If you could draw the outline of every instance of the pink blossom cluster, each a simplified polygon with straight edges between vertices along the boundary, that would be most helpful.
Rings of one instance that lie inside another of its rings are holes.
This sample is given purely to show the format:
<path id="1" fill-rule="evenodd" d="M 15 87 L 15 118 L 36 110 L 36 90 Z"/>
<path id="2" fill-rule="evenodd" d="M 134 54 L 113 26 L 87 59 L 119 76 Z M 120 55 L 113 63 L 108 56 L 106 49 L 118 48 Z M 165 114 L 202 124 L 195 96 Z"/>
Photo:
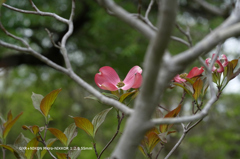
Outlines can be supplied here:
<path id="1" fill-rule="evenodd" d="M 221 58 L 220 60 L 218 56 L 217 59 L 214 64 L 212 70 L 213 72 L 217 71 L 218 73 L 222 73 L 224 70 L 224 66 L 225 68 L 228 64 L 228 60 L 226 56 L 227 55 L 222 54 L 221 57 Z M 211 62 L 211 58 L 207 58 L 205 61 L 205 62 L 207 65 L 208 66 L 209 66 Z M 214 58 L 215 54 L 213 54 L 212 56 L 212 60 Z"/>
<path id="2" fill-rule="evenodd" d="M 174 77 L 174 82 L 181 83 L 186 82 L 186 78 L 192 79 L 190 78 L 196 77 L 202 75 L 202 74 L 204 71 L 203 67 L 197 68 L 199 67 L 194 67 L 188 74 L 186 73 L 180 74 L 179 76 L 179 74 Z M 228 60 L 226 56 L 227 55 L 222 54 L 221 57 L 221 58 L 220 60 L 218 56 L 217 59 L 214 64 L 212 70 L 214 72 L 222 73 L 224 71 L 224 67 L 226 67 L 227 66 L 229 61 Z M 206 65 L 209 66 L 211 62 L 211 60 L 214 58 L 215 54 L 213 54 L 212 57 L 212 59 L 210 58 L 207 58 L 205 61 Z"/>

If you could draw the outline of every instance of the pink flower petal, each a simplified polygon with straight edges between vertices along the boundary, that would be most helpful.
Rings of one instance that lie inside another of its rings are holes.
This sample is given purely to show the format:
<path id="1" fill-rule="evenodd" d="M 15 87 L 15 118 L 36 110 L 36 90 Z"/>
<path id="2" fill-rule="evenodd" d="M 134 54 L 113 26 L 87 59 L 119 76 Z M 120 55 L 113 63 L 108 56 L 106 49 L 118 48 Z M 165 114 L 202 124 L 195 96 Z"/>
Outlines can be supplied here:
<path id="1" fill-rule="evenodd" d="M 125 85 L 126 86 L 122 87 L 123 90 L 127 90 L 127 88 L 129 89 L 133 87 L 131 86 L 133 86 L 135 82 L 135 78 L 136 74 L 140 74 L 141 76 L 142 70 L 139 66 L 135 66 L 133 67 L 132 67 L 125 78 L 123 82 Z"/>
<path id="2" fill-rule="evenodd" d="M 111 83 L 105 82 L 98 87 L 105 90 L 114 91 L 119 90 L 117 89 L 119 88 Z"/>
<path id="3" fill-rule="evenodd" d="M 120 81 L 120 79 L 118 75 L 114 69 L 108 66 L 105 66 L 99 69 L 100 72 L 95 75 L 95 83 L 101 88 L 100 86 L 104 83 L 111 83 L 111 84 L 116 86 Z"/>
<path id="4" fill-rule="evenodd" d="M 189 73 L 187 76 L 187 78 L 191 78 L 201 75 L 204 71 L 203 67 L 197 68 L 199 67 L 194 67 Z"/>
<path id="5" fill-rule="evenodd" d="M 207 58 L 205 61 L 206 65 L 209 66 L 211 61 L 211 58 Z"/>
<path id="6" fill-rule="evenodd" d="M 180 77 L 179 73 L 178 75 L 175 76 L 174 79 L 175 82 L 180 83 L 186 82 L 186 80 Z"/>
<path id="7" fill-rule="evenodd" d="M 139 73 L 137 73 L 135 77 L 135 80 L 133 85 L 132 88 L 139 88 L 141 86 L 142 82 L 142 75 Z"/>
<path id="8" fill-rule="evenodd" d="M 216 60 L 215 65 L 216 65 L 219 67 L 213 66 L 212 71 L 216 71 L 216 69 L 218 73 L 222 73 L 224 70 L 224 68 L 222 64 L 219 60 Z"/>
<path id="9" fill-rule="evenodd" d="M 222 54 L 221 57 L 220 61 L 221 61 L 223 67 L 226 67 L 228 64 L 228 60 L 226 56 L 227 55 Z M 223 61 L 223 62 L 222 63 L 222 61 Z"/>

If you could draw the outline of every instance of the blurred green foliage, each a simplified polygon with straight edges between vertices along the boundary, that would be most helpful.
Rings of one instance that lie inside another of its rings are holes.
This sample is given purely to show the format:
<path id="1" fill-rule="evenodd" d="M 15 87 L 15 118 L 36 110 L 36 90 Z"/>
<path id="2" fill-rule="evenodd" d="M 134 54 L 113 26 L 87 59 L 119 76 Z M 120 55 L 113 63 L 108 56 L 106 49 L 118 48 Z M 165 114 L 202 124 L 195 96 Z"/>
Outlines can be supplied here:
<path id="1" fill-rule="evenodd" d="M 21 131 L 28 138 L 35 137 L 28 131 L 21 130 L 21 125 L 36 125 L 40 126 L 44 125 L 44 117 L 33 107 L 31 98 L 32 92 L 44 95 L 55 89 L 62 88 L 62 92 L 58 96 L 50 112 L 53 119 L 48 126 L 62 130 L 75 121 L 68 115 L 75 116 L 84 117 L 90 120 L 99 112 L 110 107 L 88 99 L 83 99 L 90 94 L 84 90 L 66 76 L 46 66 L 36 66 L 20 65 L 13 68 L 2 69 L 0 73 L 0 113 L 5 119 L 9 110 L 11 110 L 14 116 L 23 111 L 24 113 L 13 127 L 8 136 L 7 143 L 13 143 Z M 115 17 L 110 15 L 94 1 L 86 1 L 76 0 L 76 18 L 81 15 L 86 16 L 87 20 L 77 22 L 81 25 L 68 41 L 67 46 L 74 70 L 81 78 L 85 80 L 93 86 L 97 88 L 94 82 L 94 76 L 100 67 L 108 65 L 114 68 L 123 80 L 130 68 L 135 65 L 143 66 L 144 55 L 147 49 L 148 41 L 136 31 Z M 171 158 L 195 159 L 202 158 L 234 159 L 240 158 L 239 145 L 240 138 L 238 125 L 240 121 L 239 116 L 240 111 L 239 106 L 239 94 L 233 95 L 225 95 L 215 106 L 208 117 L 188 134 L 186 138 Z M 59 22 L 52 17 L 48 17 L 18 13 L 3 7 L 1 9 L 1 19 L 3 24 L 8 31 L 14 34 L 25 38 L 30 43 L 33 48 L 41 53 L 45 53 L 53 47 L 45 30 L 47 28 L 54 33 L 54 38 L 58 39 L 60 35 L 65 31 L 66 25 Z M 218 17 L 207 19 L 199 16 L 193 15 L 180 9 L 178 14 L 177 21 L 184 30 L 189 26 L 194 45 L 224 20 Z M 99 153 L 111 138 L 115 132 L 117 127 L 117 114 L 115 110 L 111 110 L 106 119 L 99 129 L 95 140 L 97 144 L 97 149 Z M 71 1 L 67 0 L 54 0 L 48 1 L 44 0 L 35 2 L 36 6 L 42 11 L 53 12 L 68 19 L 70 13 L 71 5 Z M 163 99 L 162 104 L 169 107 L 181 101 L 181 90 L 176 89 L 172 90 L 168 89 Z M 71 146 L 79 146 L 92 147 L 91 138 L 82 130 L 78 128 L 78 135 L 71 144 Z M 180 126 L 175 126 L 178 132 L 172 135 L 169 140 L 160 156 L 166 155 L 179 138 L 182 131 Z M 28 10 L 33 10 L 28 0 L 8 0 L 6 3 L 15 7 Z M 172 40 L 168 48 L 172 55 L 179 53 L 187 49 L 184 45 Z M 125 0 L 121 1 L 116 2 L 132 13 L 137 13 L 137 1 L 130 2 Z M 0 47 L 0 57 L 21 53 Z M 94 150 L 86 150 L 81 153 L 80 158 L 95 158 Z M 20 42 L 8 37 L 1 31 L 0 34 L 0 39 L 15 44 L 22 45 Z M 105 158 L 110 155 L 121 134 L 114 141 L 101 158 Z M 153 7 L 149 17 L 152 22 L 156 24 L 157 7 Z M 178 29 L 174 29 L 173 35 L 187 40 Z M 144 2 L 143 7 L 143 12 L 146 10 L 148 3 Z M 12 154 L 7 152 L 7 158 L 14 158 Z M 52 146 L 59 146 L 62 144 L 58 141 Z M 125 119 L 121 126 L 121 132 L 124 127 Z M 47 137 L 53 137 L 51 133 L 47 133 Z M 137 158 L 142 158 L 140 151 Z M 46 154 L 46 158 L 50 158 L 49 154 Z M 193 64 L 201 66 L 197 62 Z"/>

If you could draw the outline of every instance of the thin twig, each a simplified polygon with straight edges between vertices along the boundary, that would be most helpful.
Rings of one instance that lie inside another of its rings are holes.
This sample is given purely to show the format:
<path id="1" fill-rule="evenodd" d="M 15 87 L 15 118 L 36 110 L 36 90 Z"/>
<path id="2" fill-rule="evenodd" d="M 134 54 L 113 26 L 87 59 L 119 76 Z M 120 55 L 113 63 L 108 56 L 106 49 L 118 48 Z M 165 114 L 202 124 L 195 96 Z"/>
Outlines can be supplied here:
<path id="1" fill-rule="evenodd" d="M 0 22 L 0 28 L 4 31 L 6 35 L 13 38 L 14 39 L 18 40 L 19 41 L 24 45 L 26 46 L 24 47 L 30 48 L 29 44 L 22 38 L 16 36 L 7 31 L 2 24 L 1 20 Z"/>
<path id="2" fill-rule="evenodd" d="M 145 20 L 146 18 L 149 22 L 149 18 L 148 17 L 152 7 L 154 3 L 154 0 L 151 0 L 146 11 L 145 16 Z"/>
<path id="3" fill-rule="evenodd" d="M 44 16 L 49 16 L 53 17 L 57 20 L 67 24 L 68 22 L 68 20 L 57 15 L 57 14 L 49 12 L 43 12 L 39 10 L 37 11 L 29 11 L 16 8 L 8 5 L 4 3 L 1 5 L 3 6 L 14 11 L 21 12 L 19 13 L 32 14 Z"/>
<path id="4" fill-rule="evenodd" d="M 138 14 L 141 15 L 142 4 L 142 0 L 138 0 Z"/>
<path id="5" fill-rule="evenodd" d="M 161 145 L 161 146 L 157 154 L 155 159 L 158 159 L 158 157 L 163 148 L 164 148 L 164 144 L 160 143 Z"/>
<path id="6" fill-rule="evenodd" d="M 171 35 L 171 39 L 181 43 L 187 46 L 187 47 L 191 47 L 191 44 L 184 40 L 178 37 L 172 36 Z"/>
<path id="7" fill-rule="evenodd" d="M 45 29 L 47 32 L 51 41 L 53 45 L 54 46 L 59 49 L 60 49 L 60 46 L 55 43 L 53 39 L 53 35 L 46 27 Z"/>
<path id="8" fill-rule="evenodd" d="M 187 38 L 188 39 L 189 47 L 192 47 L 193 46 L 192 41 L 191 34 L 190 36 L 190 31 L 189 27 L 187 27 L 187 31 L 184 31 L 181 27 L 181 26 L 176 23 L 175 25 L 180 32 L 184 34 Z"/>
<path id="9" fill-rule="evenodd" d="M 178 147 L 182 142 L 186 135 L 186 132 L 184 131 L 181 137 L 175 145 L 164 159 L 168 159 L 172 154 Z"/>
<path id="10" fill-rule="evenodd" d="M 57 159 L 51 152 L 47 147 L 47 145 L 45 141 L 42 137 L 41 133 L 39 131 L 38 133 L 41 139 L 42 140 L 37 140 L 40 142 L 45 146 L 48 152 L 51 156 L 52 158 Z"/>
<path id="11" fill-rule="evenodd" d="M 97 159 L 98 157 L 98 153 L 96 147 L 96 143 L 95 142 L 91 143 L 93 144 L 93 146 Z"/>
<path id="12" fill-rule="evenodd" d="M 170 112 L 170 110 L 164 107 L 159 104 L 158 107 L 162 108 L 163 109 L 168 112 Z"/>
<path id="13" fill-rule="evenodd" d="M 116 133 L 114 135 L 104 148 L 101 152 L 98 157 L 98 159 L 100 159 L 100 158 L 103 153 L 113 141 L 115 139 L 119 132 L 121 123 L 124 117 L 124 113 L 123 112 L 121 118 L 120 119 L 119 113 L 119 111 L 117 115 L 118 120 L 118 124 Z"/>

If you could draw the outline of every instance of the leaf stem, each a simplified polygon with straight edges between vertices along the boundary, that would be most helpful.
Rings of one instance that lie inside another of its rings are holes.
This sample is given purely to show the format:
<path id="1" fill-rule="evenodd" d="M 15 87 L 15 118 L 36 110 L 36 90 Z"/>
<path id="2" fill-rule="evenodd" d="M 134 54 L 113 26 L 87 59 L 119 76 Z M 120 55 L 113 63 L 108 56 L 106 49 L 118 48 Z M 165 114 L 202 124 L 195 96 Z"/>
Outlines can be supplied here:
<path id="1" fill-rule="evenodd" d="M 44 140 L 40 132 L 38 132 L 38 133 L 40 137 L 42 139 L 37 141 L 41 142 L 47 149 L 46 141 L 45 143 L 45 138 Z M 49 154 L 50 154 L 52 158 L 57 159 L 51 152 L 48 148 L 47 150 Z"/>
<path id="2" fill-rule="evenodd" d="M 96 157 L 98 158 L 99 157 L 98 154 L 96 147 L 96 144 L 94 140 L 93 141 L 93 147 L 95 151 Z"/>
<path id="3" fill-rule="evenodd" d="M 3 159 L 5 159 L 5 154 L 6 150 L 3 146 L 2 149 L 3 155 Z"/>

